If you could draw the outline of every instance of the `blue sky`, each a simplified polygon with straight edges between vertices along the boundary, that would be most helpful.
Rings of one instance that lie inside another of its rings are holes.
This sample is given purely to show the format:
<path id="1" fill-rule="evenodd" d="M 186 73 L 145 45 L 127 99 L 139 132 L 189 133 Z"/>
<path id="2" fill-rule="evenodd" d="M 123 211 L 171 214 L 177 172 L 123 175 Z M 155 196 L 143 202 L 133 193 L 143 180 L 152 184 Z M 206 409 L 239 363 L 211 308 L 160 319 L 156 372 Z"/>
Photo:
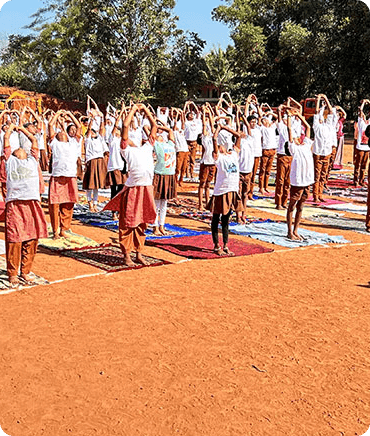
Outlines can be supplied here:
<path id="1" fill-rule="evenodd" d="M 232 42 L 229 38 L 229 29 L 223 24 L 211 20 L 211 10 L 221 4 L 221 0 L 177 0 L 177 4 L 175 8 L 175 13 L 179 18 L 178 27 L 182 29 L 197 32 L 202 39 L 207 40 L 207 46 L 206 51 L 208 51 L 214 46 L 220 46 L 224 48 Z M 42 0 L 11 0 L 4 4 L 0 12 L 0 40 L 6 39 L 9 34 L 16 33 L 27 33 L 28 31 L 21 28 L 31 22 L 29 17 L 39 9 L 44 4 Z"/>

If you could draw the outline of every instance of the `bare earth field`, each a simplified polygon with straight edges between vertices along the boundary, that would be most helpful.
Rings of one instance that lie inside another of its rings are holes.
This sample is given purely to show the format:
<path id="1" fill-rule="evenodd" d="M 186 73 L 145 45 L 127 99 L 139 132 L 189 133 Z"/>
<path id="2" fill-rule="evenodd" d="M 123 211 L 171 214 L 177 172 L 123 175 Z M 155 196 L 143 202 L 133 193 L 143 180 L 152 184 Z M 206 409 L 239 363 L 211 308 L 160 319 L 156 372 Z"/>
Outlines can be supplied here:
<path id="1" fill-rule="evenodd" d="M 257 241 L 249 241 L 274 249 L 272 253 L 242 257 L 187 261 L 157 248 L 147 247 L 146 254 L 173 261 L 171 265 L 107 274 L 102 270 L 41 249 L 37 256 L 32 270 L 52 283 L 1 295 L 0 326 L 0 426 L 10 436 L 113 435 L 165 436 L 169 435 L 204 436 L 248 435 L 259 436 L 351 436 L 364 434 L 370 425 L 370 319 L 369 314 L 370 236 L 325 226 L 304 220 L 301 227 L 335 235 L 343 235 L 351 244 L 289 249 Z M 73 231 L 101 242 L 116 242 L 117 233 L 83 225 L 74 220 Z M 169 216 L 168 222 L 205 230 L 206 224 Z M 347 144 L 344 162 L 350 160 L 351 146 Z M 280 219 L 275 215 L 258 212 L 259 216 Z"/>

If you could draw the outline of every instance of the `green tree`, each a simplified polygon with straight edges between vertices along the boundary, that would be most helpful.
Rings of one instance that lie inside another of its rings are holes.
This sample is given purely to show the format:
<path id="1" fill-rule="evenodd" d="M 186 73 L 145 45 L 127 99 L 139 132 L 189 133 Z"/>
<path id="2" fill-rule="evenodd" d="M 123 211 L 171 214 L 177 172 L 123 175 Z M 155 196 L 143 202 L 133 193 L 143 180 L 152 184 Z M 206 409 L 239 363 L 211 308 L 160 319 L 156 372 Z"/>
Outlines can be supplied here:
<path id="1" fill-rule="evenodd" d="M 174 0 L 65 0 L 61 2 L 50 1 L 47 7 L 41 9 L 32 17 L 33 21 L 29 27 L 38 34 L 27 41 L 22 41 L 22 53 L 27 53 L 27 57 L 22 55 L 11 41 L 2 58 L 4 68 L 15 62 L 21 73 L 27 77 L 30 65 L 37 65 L 34 83 L 38 89 L 63 98 L 74 98 L 83 99 L 88 91 L 98 101 L 102 103 L 116 99 L 133 97 L 138 98 L 146 98 L 151 92 L 150 85 L 154 75 L 165 63 L 168 45 L 177 34 L 176 23 L 177 17 L 173 16 Z"/>
<path id="2" fill-rule="evenodd" d="M 213 10 L 213 18 L 229 25 L 234 45 L 234 59 L 239 82 L 238 93 L 256 92 L 275 105 L 290 95 L 300 99 L 318 92 L 324 92 L 335 100 L 347 100 L 348 106 L 353 104 L 354 96 L 369 95 L 370 27 L 370 11 L 363 2 L 355 0 L 226 0 L 226 4 Z"/>
<path id="3" fill-rule="evenodd" d="M 220 96 L 223 91 L 231 91 L 233 87 L 233 81 L 235 77 L 235 73 L 233 68 L 233 64 L 230 60 L 226 51 L 225 51 L 221 47 L 213 48 L 205 57 L 205 61 L 207 66 L 207 70 L 205 73 L 206 82 L 216 87 Z"/>

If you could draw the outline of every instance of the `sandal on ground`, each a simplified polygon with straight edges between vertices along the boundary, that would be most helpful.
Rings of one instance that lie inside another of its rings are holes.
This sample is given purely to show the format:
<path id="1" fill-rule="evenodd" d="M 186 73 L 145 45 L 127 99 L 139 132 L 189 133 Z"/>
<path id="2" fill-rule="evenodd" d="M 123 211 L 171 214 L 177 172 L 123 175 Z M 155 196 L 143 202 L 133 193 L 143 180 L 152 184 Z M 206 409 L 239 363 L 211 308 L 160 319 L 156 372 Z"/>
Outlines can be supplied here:
<path id="1" fill-rule="evenodd" d="M 231 251 L 230 251 L 228 247 L 224 247 L 223 252 L 229 256 L 234 256 L 234 253 Z"/>
<path id="2" fill-rule="evenodd" d="M 220 256 L 221 256 L 225 253 L 224 252 L 221 247 L 215 247 L 213 251 L 214 251 L 214 253 Z"/>

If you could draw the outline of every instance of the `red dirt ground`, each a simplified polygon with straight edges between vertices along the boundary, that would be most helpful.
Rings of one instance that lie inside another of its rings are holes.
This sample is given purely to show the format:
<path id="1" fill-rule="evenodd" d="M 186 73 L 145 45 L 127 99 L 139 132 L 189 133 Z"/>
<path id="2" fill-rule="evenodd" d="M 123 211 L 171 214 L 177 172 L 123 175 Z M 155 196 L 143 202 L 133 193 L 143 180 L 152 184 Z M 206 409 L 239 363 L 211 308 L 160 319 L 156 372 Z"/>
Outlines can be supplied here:
<path id="1" fill-rule="evenodd" d="M 108 274 L 97 268 L 54 254 L 38 253 L 33 270 L 53 283 L 0 296 L 0 357 L 2 370 L 0 376 L 0 426 L 11 436 L 112 435 L 255 436 L 347 436 L 362 435 L 370 427 L 370 323 L 368 314 L 370 269 L 370 236 L 329 228 L 303 221 L 311 229 L 344 236 L 351 244 L 290 250 L 260 242 L 256 243 L 276 249 L 273 253 L 244 257 L 209 260 L 195 260 L 159 267 Z M 99 242 L 111 242 L 118 234 L 73 222 L 73 231 L 90 237 Z M 184 259 L 148 246 L 145 253 L 176 262 Z M 170 217 L 168 222 L 185 224 L 191 228 L 205 228 L 202 223 Z"/>

